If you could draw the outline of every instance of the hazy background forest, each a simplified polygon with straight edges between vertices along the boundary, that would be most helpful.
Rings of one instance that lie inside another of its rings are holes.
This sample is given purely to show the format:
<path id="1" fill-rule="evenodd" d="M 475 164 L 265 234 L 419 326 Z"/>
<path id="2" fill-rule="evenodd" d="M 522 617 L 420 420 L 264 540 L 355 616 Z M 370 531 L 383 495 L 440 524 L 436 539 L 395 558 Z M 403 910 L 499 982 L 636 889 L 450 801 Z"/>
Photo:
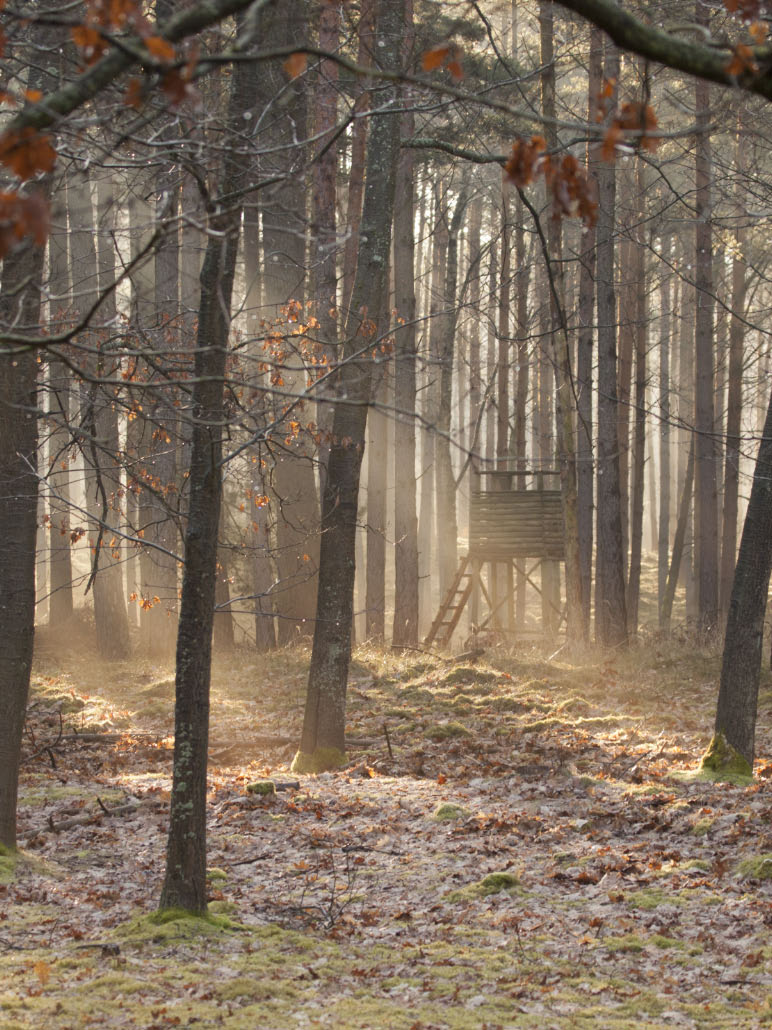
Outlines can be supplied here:
<path id="1" fill-rule="evenodd" d="M 187 3 L 95 0 L 2 10 L 0 108 L 0 765 L 0 895 L 17 906 L 2 946 L 35 990 L 0 993 L 18 1028 L 44 1017 L 66 1030 L 85 1017 L 58 994 L 61 950 L 86 935 L 115 966 L 116 990 L 138 995 L 135 1025 L 167 1025 L 165 1001 L 186 991 L 185 1019 L 228 1007 L 225 1025 L 459 1026 L 601 1026 L 614 1006 L 624 1027 L 667 1024 L 671 991 L 683 1026 L 722 1028 L 737 1005 L 748 1028 L 770 1018 L 763 936 L 769 913 L 743 885 L 769 879 L 769 660 L 761 659 L 772 548 L 772 458 L 768 9 L 754 0 L 619 9 L 605 0 L 446 2 L 423 0 L 212 0 Z M 329 940 L 345 941 L 344 968 L 284 981 L 262 966 L 201 995 L 209 945 L 235 964 L 237 933 L 257 934 L 267 963 L 310 946 L 321 969 Z M 175 945 L 182 914 L 207 915 L 204 955 L 137 988 L 122 952 Z M 397 950 L 410 941 L 433 974 L 406 987 Z M 729 924 L 735 965 L 709 1014 L 705 991 L 722 969 Z M 436 964 L 454 966 L 473 953 L 471 980 L 436 987 Z M 55 878 L 81 908 L 63 925 L 52 913 Z M 381 945 L 398 1005 L 364 957 Z M 528 987 L 484 963 L 502 946 Z M 334 994 L 337 1016 L 315 1023 L 316 987 Z M 540 1008 L 543 988 L 566 981 L 567 997 Z M 126 922 L 155 902 L 166 847 L 159 916 Z M 99 998 L 95 968 L 67 958 Z M 674 947 L 682 965 L 664 981 L 664 952 Z M 373 1009 L 345 1008 L 363 985 Z M 581 937 L 585 966 L 575 968 L 570 942 Z M 282 934 L 314 928 L 313 943 Z M 432 994 L 418 1018 L 416 991 Z"/>
<path id="2" fill-rule="evenodd" d="M 417 516 L 420 617 L 410 643 L 424 636 L 467 540 L 469 497 L 479 468 L 556 469 L 550 292 L 540 232 L 551 231 L 551 202 L 540 185 L 528 191 L 539 225 L 500 172 L 514 136 L 539 131 L 546 79 L 554 76 L 554 130 L 559 149 L 584 157 L 589 92 L 591 126 L 613 87 L 627 103 L 650 102 L 661 125 L 656 148 L 617 141 L 614 235 L 620 485 L 629 632 L 658 625 L 695 424 L 695 384 L 709 379 L 714 509 L 707 542 L 694 529 L 700 506 L 687 521 L 680 565 L 687 605 L 674 618 L 719 626 L 714 610 L 700 611 L 697 561 L 720 567 L 719 611 L 726 615 L 737 540 L 766 406 L 770 351 L 767 331 L 765 134 L 762 101 L 725 91 L 699 97 L 700 88 L 624 54 L 617 83 L 598 75 L 602 53 L 591 54 L 590 30 L 574 16 L 523 5 L 486 9 L 430 4 L 418 6 L 404 66 L 420 72 L 433 48 L 454 41 L 438 64 L 459 62 L 458 73 L 440 72 L 444 92 L 405 85 L 398 218 L 413 214 L 413 236 L 391 279 L 395 291 L 403 261 L 413 265 L 413 299 L 391 298 L 392 324 L 373 341 L 375 379 L 359 505 L 355 637 L 389 639 L 403 614 L 394 594 L 395 554 L 409 542 L 403 523 Z M 45 331 L 74 334 L 41 366 L 40 511 L 37 570 L 37 621 L 56 627 L 76 608 L 96 602 L 98 645 L 104 658 L 126 656 L 129 626 L 141 629 L 135 647 L 167 657 L 173 651 L 190 427 L 188 378 L 196 323 L 205 208 L 218 200 L 206 180 L 218 158 L 228 77 L 209 76 L 172 108 L 164 91 L 147 96 L 153 115 L 118 98 L 111 119 L 95 109 L 88 123 L 65 129 L 51 189 L 51 229 L 41 295 Z M 263 64 L 258 98 L 244 115 L 260 126 L 249 145 L 257 186 L 247 199 L 235 280 L 223 510 L 219 535 L 217 646 L 287 644 L 312 632 L 319 542 L 319 488 L 331 415 L 324 375 L 353 284 L 368 108 L 379 100 L 365 79 L 331 62 L 301 59 Z M 597 415 L 593 296 L 595 228 L 566 217 L 549 274 L 560 272 L 576 395 L 586 432 L 577 433 L 580 491 L 592 483 Z M 290 5 L 270 28 L 279 49 L 305 37 L 364 65 L 370 60 L 369 10 L 323 5 L 315 17 Z M 395 397 L 395 350 L 416 353 L 414 411 Z M 641 555 L 658 565 L 657 596 L 638 619 Z M 59 66 L 43 70 L 64 80 L 79 60 L 73 44 L 55 50 Z M 712 332 L 695 355 L 695 312 L 704 296 Z M 700 118 L 710 122 L 700 183 L 695 128 Z M 707 223 L 706 268 L 697 267 L 695 233 Z M 20 52 L 19 90 L 33 74 Z M 415 477 L 405 466 L 413 426 Z M 96 462 L 89 418 L 99 421 Z M 92 311 L 118 273 L 119 285 Z M 101 569 L 91 576 L 98 537 Z"/>

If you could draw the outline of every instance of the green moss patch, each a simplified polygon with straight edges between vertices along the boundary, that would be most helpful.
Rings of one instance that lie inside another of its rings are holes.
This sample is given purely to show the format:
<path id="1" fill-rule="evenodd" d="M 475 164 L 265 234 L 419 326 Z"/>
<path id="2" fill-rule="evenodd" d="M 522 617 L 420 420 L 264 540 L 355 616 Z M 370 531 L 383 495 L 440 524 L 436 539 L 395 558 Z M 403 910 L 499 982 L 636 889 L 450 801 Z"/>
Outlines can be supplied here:
<path id="1" fill-rule="evenodd" d="M 772 879 L 772 854 L 761 854 L 747 858 L 740 862 L 737 868 L 738 874 L 743 878 L 763 880 L 768 880 Z"/>
<path id="2" fill-rule="evenodd" d="M 460 723 L 456 722 L 446 722 L 444 723 L 439 723 L 426 730 L 426 736 L 435 742 L 471 736 L 470 731 Z"/>
<path id="3" fill-rule="evenodd" d="M 316 774 L 337 769 L 344 765 L 347 759 L 345 753 L 335 748 L 318 748 L 312 753 L 306 753 L 299 750 L 296 754 L 291 765 L 291 771 L 300 774 Z"/>
<path id="4" fill-rule="evenodd" d="M 718 731 L 713 737 L 706 751 L 702 757 L 699 770 L 704 777 L 717 781 L 723 781 L 741 785 L 745 785 L 752 782 L 752 769 L 749 762 L 735 749 L 728 743 L 723 732 Z"/>
<path id="5" fill-rule="evenodd" d="M 247 785 L 246 790 L 248 793 L 260 796 L 272 796 L 276 794 L 276 786 L 274 780 L 262 780 L 252 782 Z"/>
<path id="6" fill-rule="evenodd" d="M 510 892 L 519 887 L 520 883 L 517 875 L 507 872 L 494 872 L 487 875 L 480 880 L 461 889 L 449 893 L 446 899 L 452 902 L 486 897 L 506 891 Z"/>
<path id="7" fill-rule="evenodd" d="M 460 805 L 449 802 L 445 802 L 438 805 L 433 814 L 432 818 L 437 821 L 452 821 L 471 816 L 469 810 Z"/>

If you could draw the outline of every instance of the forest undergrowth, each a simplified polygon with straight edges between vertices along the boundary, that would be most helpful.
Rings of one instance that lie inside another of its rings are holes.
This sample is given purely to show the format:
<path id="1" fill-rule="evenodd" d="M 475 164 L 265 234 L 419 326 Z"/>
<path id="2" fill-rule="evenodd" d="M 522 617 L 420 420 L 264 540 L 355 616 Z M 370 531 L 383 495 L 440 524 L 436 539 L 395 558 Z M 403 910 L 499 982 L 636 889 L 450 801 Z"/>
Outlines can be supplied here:
<path id="1" fill-rule="evenodd" d="M 209 844 L 210 919 L 155 918 L 162 877 L 172 758 L 173 671 L 141 662 L 102 666 L 79 650 L 77 632 L 64 644 L 41 632 L 26 736 L 20 811 L 21 857 L 0 856 L 0 1025 L 4 1029 L 215 1027 L 278 1030 L 290 1027 L 400 1028 L 751 1028 L 772 1025 L 772 679 L 763 674 L 755 781 L 716 784 L 693 774 L 711 734 L 720 660 L 718 651 L 700 649 L 688 636 L 650 637 L 624 655 L 590 652 L 580 661 L 548 660 L 537 646 L 487 652 L 472 662 L 412 651 L 402 656 L 365 646 L 356 652 L 349 687 L 349 764 L 338 772 L 297 778 L 289 770 L 302 719 L 308 653 L 299 647 L 260 657 L 245 650 L 216 661 L 213 683 Z"/>

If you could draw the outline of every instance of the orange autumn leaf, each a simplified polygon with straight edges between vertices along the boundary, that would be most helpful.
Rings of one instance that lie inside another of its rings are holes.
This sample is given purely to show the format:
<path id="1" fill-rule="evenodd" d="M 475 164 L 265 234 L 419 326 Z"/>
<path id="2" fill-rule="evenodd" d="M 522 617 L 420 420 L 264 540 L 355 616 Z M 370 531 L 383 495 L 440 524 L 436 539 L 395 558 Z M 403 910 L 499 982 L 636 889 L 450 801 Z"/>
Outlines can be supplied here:
<path id="1" fill-rule="evenodd" d="M 32 103 L 36 103 L 42 99 L 43 95 L 42 91 L 37 89 L 29 89 L 25 91 L 25 96 L 28 101 Z"/>
<path id="2" fill-rule="evenodd" d="M 134 77 L 129 82 L 125 96 L 125 103 L 132 108 L 138 109 L 142 106 L 143 100 L 143 94 L 142 83 L 138 78 Z"/>
<path id="3" fill-rule="evenodd" d="M 14 245 L 26 236 L 31 236 L 37 245 L 41 246 L 46 242 L 49 228 L 49 213 L 47 205 L 40 195 L 24 196 L 12 191 L 0 191 L 0 258 L 4 257 Z"/>
<path id="4" fill-rule="evenodd" d="M 768 27 L 762 22 L 755 22 L 749 26 L 749 33 L 756 44 L 761 45 L 766 40 L 768 33 Z"/>
<path id="5" fill-rule="evenodd" d="M 106 44 L 101 35 L 96 29 L 83 25 L 73 27 L 71 31 L 71 36 L 75 44 L 82 52 L 83 56 L 88 64 L 95 63 L 106 49 Z"/>
<path id="6" fill-rule="evenodd" d="M 306 70 L 307 64 L 307 55 L 301 52 L 297 52 L 290 55 L 283 65 L 284 69 L 291 79 L 293 79 L 299 76 Z"/>
<path id="7" fill-rule="evenodd" d="M 20 132 L 9 131 L 0 135 L 0 163 L 7 167 L 23 181 L 27 180 L 39 172 L 51 172 L 56 161 L 56 152 L 51 144 L 50 137 L 41 135 L 28 126 Z"/>
<path id="8" fill-rule="evenodd" d="M 464 73 L 460 62 L 458 59 L 448 62 L 447 69 L 451 76 L 456 81 L 461 81 L 464 77 Z"/>
<path id="9" fill-rule="evenodd" d="M 516 186 L 521 188 L 533 182 L 536 175 L 540 170 L 545 161 L 546 141 L 542 136 L 533 136 L 530 141 L 522 138 L 513 142 L 511 155 L 504 167 L 507 178 Z"/>
<path id="10" fill-rule="evenodd" d="M 427 72 L 435 70 L 440 67 L 442 67 L 450 52 L 450 48 L 448 44 L 441 44 L 425 52 L 422 57 L 422 68 Z"/>
<path id="11" fill-rule="evenodd" d="M 159 36 L 151 36 L 144 40 L 147 49 L 151 54 L 159 60 L 164 62 L 168 62 L 173 60 L 175 56 L 175 51 L 173 45 L 166 40 Z"/>
<path id="12" fill-rule="evenodd" d="M 734 49 L 732 59 L 725 69 L 728 75 L 735 76 L 739 76 L 747 72 L 752 74 L 758 72 L 758 66 L 753 57 L 753 52 L 751 48 L 744 44 L 738 44 Z"/>
<path id="13" fill-rule="evenodd" d="M 616 78 L 603 79 L 603 84 L 600 93 L 600 99 L 609 99 L 613 96 L 616 83 Z"/>

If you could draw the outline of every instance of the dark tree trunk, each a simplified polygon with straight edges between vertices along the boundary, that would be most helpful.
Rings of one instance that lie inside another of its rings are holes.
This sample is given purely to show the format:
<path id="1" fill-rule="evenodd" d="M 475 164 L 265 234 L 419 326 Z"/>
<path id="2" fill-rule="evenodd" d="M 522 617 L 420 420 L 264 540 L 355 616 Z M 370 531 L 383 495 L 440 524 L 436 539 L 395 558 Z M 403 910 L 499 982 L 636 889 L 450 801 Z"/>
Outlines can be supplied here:
<path id="1" fill-rule="evenodd" d="M 695 256 L 696 282 L 695 353 L 695 421 L 696 439 L 695 462 L 695 539 L 698 575 L 698 626 L 703 633 L 710 633 L 718 627 L 718 539 L 714 426 L 713 265 L 711 213 L 711 183 L 712 171 L 711 144 L 708 126 L 710 118 L 710 86 L 698 79 L 695 86 L 695 111 L 698 128 L 695 158 L 696 211 Z M 696 21 L 706 27 L 709 23 L 709 12 L 704 0 L 697 0 Z"/>
<path id="2" fill-rule="evenodd" d="M 394 287 L 398 327 L 395 333 L 394 396 L 395 414 L 395 446 L 394 467 L 395 489 L 395 592 L 392 640 L 395 645 L 414 646 L 418 644 L 419 621 L 418 537 L 415 465 L 416 457 L 416 346 L 415 248 L 414 229 L 415 205 L 414 152 L 405 147 L 401 152 L 397 172 L 396 194 L 401 199 L 394 212 Z M 414 119 L 411 112 L 403 115 L 402 133 L 407 139 L 413 135 Z M 406 45 L 412 36 L 412 0 L 406 0 Z"/>
<path id="3" fill-rule="evenodd" d="M 294 767 L 300 771 L 316 771 L 337 766 L 344 760 L 346 691 L 350 657 L 355 565 L 355 541 L 359 485 L 373 375 L 371 343 L 386 327 L 377 325 L 377 316 L 388 311 L 388 276 L 396 171 L 399 154 L 399 120 L 395 114 L 373 115 L 370 125 L 365 191 L 358 265 L 337 385 L 340 395 L 334 406 L 333 436 L 324 495 L 317 612 L 302 736 Z M 404 10 L 403 2 L 383 4 L 378 16 L 376 52 L 385 68 L 393 69 L 399 66 Z M 389 85 L 381 99 L 386 107 L 389 93 L 395 102 L 399 88 Z"/>
<path id="4" fill-rule="evenodd" d="M 737 244 L 732 261 L 732 286 L 727 402 L 725 466 L 720 581 L 720 607 L 724 620 L 728 613 L 735 566 L 738 508 L 743 359 L 745 327 L 744 320 L 746 301 L 746 265 L 745 258 L 747 231 L 741 223 L 735 233 Z M 741 220 L 745 217 L 743 198 L 746 142 L 743 136 L 743 107 L 738 113 L 736 152 L 737 190 L 737 213 Z"/>
<path id="5" fill-rule="evenodd" d="M 281 350 L 286 352 L 286 360 L 279 358 L 283 383 L 275 401 L 279 421 L 290 408 L 276 435 L 276 457 L 273 473 L 276 519 L 277 565 L 281 586 L 276 595 L 278 640 L 283 645 L 311 634 L 316 603 L 319 544 L 319 499 L 315 475 L 315 445 L 306 424 L 316 416 L 310 409 L 293 401 L 305 389 L 307 375 L 302 352 L 295 351 L 287 309 L 288 302 L 304 303 L 306 271 L 306 190 L 304 170 L 304 148 L 296 143 L 304 138 L 308 121 L 308 94 L 303 76 L 288 83 L 281 60 L 262 65 L 257 95 L 266 112 L 261 117 L 261 176 L 279 175 L 281 184 L 261 192 L 264 295 L 268 317 L 278 322 L 279 332 L 287 332 Z M 263 48 L 294 45 L 307 39 L 308 6 L 304 0 L 271 0 L 260 9 L 260 37 Z M 301 431 L 295 435 L 288 422 L 300 422 Z"/>
<path id="6" fill-rule="evenodd" d="M 215 603 L 218 531 L 222 491 L 222 442 L 224 411 L 224 391 L 230 322 L 230 305 L 239 239 L 241 208 L 237 205 L 213 217 L 201 277 L 201 293 L 194 373 L 191 460 L 188 482 L 189 498 L 185 535 L 185 561 L 177 638 L 175 695 L 175 741 L 172 793 L 165 876 L 160 902 L 161 910 L 177 908 L 194 913 L 206 912 L 206 799 L 212 635 Z M 234 68 L 227 121 L 232 138 L 226 152 L 221 190 L 225 196 L 240 196 L 251 162 L 238 145 L 244 126 L 243 114 L 254 97 L 255 65 L 244 61 Z"/>
<path id="7" fill-rule="evenodd" d="M 637 211 L 633 245 L 633 259 L 631 263 L 633 300 L 631 310 L 634 320 L 633 325 L 635 384 L 633 419 L 633 436 L 630 531 L 630 560 L 627 599 L 628 630 L 631 636 L 637 636 L 640 592 L 643 527 L 644 487 L 646 429 L 646 382 L 647 318 L 645 270 L 646 266 L 642 225 L 645 190 L 644 166 L 642 161 L 638 158 L 636 176 Z"/>
<path id="8" fill-rule="evenodd" d="M 734 577 L 724 645 L 720 688 L 715 723 L 714 749 L 721 765 L 731 763 L 731 754 L 721 758 L 721 739 L 748 764 L 747 773 L 753 769 L 755 732 L 764 625 L 772 560 L 772 395 L 767 410 Z"/>
<path id="9" fill-rule="evenodd" d="M 463 188 L 458 196 L 448 228 L 447 260 L 442 311 L 438 317 L 440 327 L 440 383 L 435 445 L 437 484 L 437 533 L 440 585 L 440 594 L 443 598 L 455 575 L 458 563 L 457 550 L 457 521 L 456 486 L 451 457 L 451 422 L 457 317 L 456 301 L 458 270 L 458 240 L 466 204 L 466 194 Z"/>
<path id="10" fill-rule="evenodd" d="M 589 637 L 592 579 L 593 521 L 593 403 L 592 398 L 595 319 L 596 233 L 593 225 L 585 230 L 582 247 L 578 310 L 579 328 L 577 343 L 577 517 L 580 570 L 582 585 L 582 614 L 585 637 Z M 592 27 L 590 31 L 590 58 L 588 78 L 588 119 L 591 124 L 596 124 L 602 80 L 603 37 L 599 29 Z M 597 187 L 596 170 L 600 158 L 598 145 L 588 144 L 587 157 L 589 172 Z"/>
<path id="11" fill-rule="evenodd" d="M 22 735 L 29 689 L 35 618 L 35 561 L 38 485 L 36 469 L 38 436 L 37 357 L 35 349 L 17 351 L 12 358 L 0 348 L 0 545 L 0 845 L 12 849 L 16 847 L 16 811 Z M 4 258 L 0 288 L 0 329 L 39 332 L 41 283 L 45 251 L 27 240 Z M 42 203 L 48 203 L 48 182 L 27 188 L 42 195 Z"/>
<path id="12" fill-rule="evenodd" d="M 596 636 L 600 645 L 614 647 L 628 643 L 625 596 L 618 449 L 618 421 L 614 260 L 615 205 L 616 197 L 616 171 L 613 164 L 608 163 L 598 169 L 599 205 L 597 227 L 598 388 L 597 527 L 596 590 Z M 606 43 L 605 77 L 611 84 L 619 80 L 619 53 L 613 45 Z"/>
<path id="13" fill-rule="evenodd" d="M 660 292 L 659 358 L 660 366 L 660 386 L 659 403 L 660 425 L 660 444 L 658 546 L 658 600 L 659 626 L 663 626 L 663 605 L 668 566 L 670 539 L 670 492 L 671 488 L 670 435 L 670 387 L 671 275 L 669 266 L 671 249 L 669 235 L 663 235 L 661 247 L 663 265 Z"/>
<path id="14" fill-rule="evenodd" d="M 48 483 L 50 487 L 50 541 L 49 626 L 60 627 L 73 615 L 72 559 L 70 541 L 70 484 L 69 457 L 72 440 L 69 428 L 72 387 L 71 373 L 62 361 L 52 360 L 49 364 L 48 387 L 49 394 L 48 409 L 50 415 Z M 49 287 L 49 323 L 55 331 L 62 329 L 69 318 L 70 292 L 66 177 L 57 178 L 52 201 L 52 220 L 54 224 L 48 243 Z"/>

